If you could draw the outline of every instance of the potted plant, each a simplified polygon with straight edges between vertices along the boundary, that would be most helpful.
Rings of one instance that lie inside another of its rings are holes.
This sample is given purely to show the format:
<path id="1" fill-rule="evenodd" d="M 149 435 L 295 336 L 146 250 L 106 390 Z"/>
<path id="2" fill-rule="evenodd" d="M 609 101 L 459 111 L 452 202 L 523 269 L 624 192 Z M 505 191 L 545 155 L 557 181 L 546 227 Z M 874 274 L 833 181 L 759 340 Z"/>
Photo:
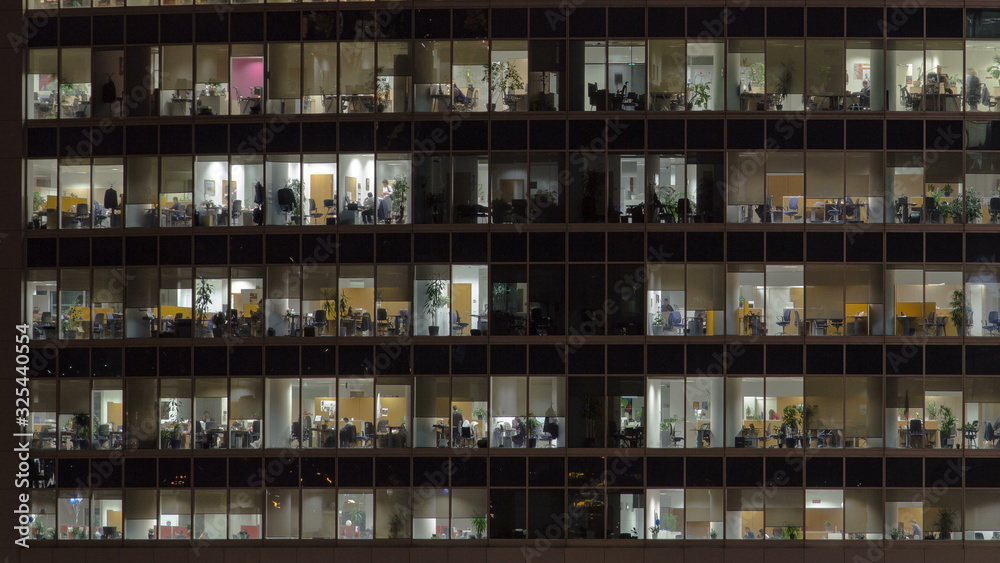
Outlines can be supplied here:
<path id="1" fill-rule="evenodd" d="M 660 435 L 661 447 L 668 447 L 672 445 L 674 432 L 673 425 L 678 419 L 675 417 L 671 417 L 663 420 L 660 424 Z"/>
<path id="2" fill-rule="evenodd" d="M 775 108 L 780 111 L 783 107 L 783 102 L 791 92 L 794 75 L 794 69 L 795 63 L 791 61 L 780 62 L 779 68 L 775 76 L 775 85 L 773 91 L 775 98 Z"/>
<path id="3" fill-rule="evenodd" d="M 945 540 L 951 539 L 951 533 L 957 528 L 958 521 L 955 511 L 945 508 L 938 509 L 938 517 L 935 526 L 939 533 L 938 535 L 938 539 Z"/>
<path id="4" fill-rule="evenodd" d="M 148 528 L 147 534 L 147 538 L 150 540 L 155 539 L 155 529 L 151 527 L 152 528 Z"/>
<path id="5" fill-rule="evenodd" d="M 939 429 L 941 443 L 942 447 L 946 447 L 950 448 L 954 446 L 954 435 L 957 421 L 951 408 L 947 406 L 942 406 L 940 410 L 941 418 Z"/>
<path id="6" fill-rule="evenodd" d="M 782 530 L 782 538 L 790 540 L 797 540 L 800 533 L 800 527 L 796 526 L 785 526 Z"/>
<path id="7" fill-rule="evenodd" d="M 754 416 L 754 412 L 752 407 L 748 406 L 747 406 L 745 410 L 745 419 L 748 420 L 753 420 Z"/>
<path id="8" fill-rule="evenodd" d="M 652 335 L 657 336 L 662 335 L 664 330 L 665 322 L 661 314 L 657 313 L 653 321 L 652 328 Z"/>
<path id="9" fill-rule="evenodd" d="M 245 530 L 240 530 L 238 533 L 238 538 L 244 540 L 249 539 L 249 532 Z"/>
<path id="10" fill-rule="evenodd" d="M 428 334 L 431 336 L 438 336 L 440 328 L 436 323 L 439 309 L 449 306 L 450 300 L 447 294 L 447 282 L 439 278 L 428 281 L 425 291 L 425 300 L 423 309 L 428 319 Z"/>
<path id="11" fill-rule="evenodd" d="M 905 534 L 903 530 L 899 528 L 892 528 L 890 531 L 890 536 L 892 540 L 896 540 L 904 536 Z"/>
<path id="12" fill-rule="evenodd" d="M 824 522 L 825 531 L 830 532 L 832 531 L 832 522 L 828 520 Z"/>
<path id="13" fill-rule="evenodd" d="M 393 190 L 391 198 L 392 208 L 392 212 L 399 217 L 399 223 L 405 223 L 406 207 L 409 189 L 408 176 L 396 176 L 393 182 Z"/>
<path id="14" fill-rule="evenodd" d="M 786 405 L 783 409 L 779 434 L 784 436 L 784 443 L 786 448 L 794 448 L 796 440 L 795 436 L 798 432 L 802 418 L 802 406 L 790 405 Z"/>
<path id="15" fill-rule="evenodd" d="M 585 422 L 585 434 L 584 447 L 596 447 L 596 423 L 601 411 L 601 405 L 600 398 L 595 396 L 587 396 L 583 398 L 581 412 L 581 416 Z"/>
<path id="16" fill-rule="evenodd" d="M 396 539 L 401 537 L 405 537 L 404 526 L 404 519 L 398 507 L 394 509 L 389 521 L 388 533 L 390 539 Z"/>
<path id="17" fill-rule="evenodd" d="M 487 413 L 486 409 L 482 407 L 475 407 L 473 410 L 473 415 L 477 417 L 478 420 L 483 420 Z"/>
<path id="18" fill-rule="evenodd" d="M 717 539 L 717 533 L 715 529 L 713 528 L 711 528 L 710 533 L 710 538 L 714 540 Z"/>
<path id="19" fill-rule="evenodd" d="M 481 81 L 489 85 L 491 94 L 490 110 L 495 112 L 496 100 L 502 100 L 513 112 L 513 104 L 509 94 L 514 90 L 524 89 L 524 82 L 514 66 L 509 62 L 492 61 L 489 65 L 483 64 L 484 74 Z"/>
<path id="20" fill-rule="evenodd" d="M 688 90 L 689 101 L 687 103 L 687 109 L 692 110 L 694 106 L 704 109 L 708 109 L 708 103 L 710 99 L 710 89 L 711 81 L 694 84 L 689 85 Z"/>
<path id="21" fill-rule="evenodd" d="M 752 92 L 754 84 L 760 87 L 764 86 L 765 70 L 765 65 L 763 61 L 759 61 L 749 65 L 747 68 L 747 73 L 748 81 L 747 90 Z"/>
<path id="22" fill-rule="evenodd" d="M 663 516 L 662 521 L 662 526 L 665 531 L 669 532 L 678 530 L 678 522 L 677 515 L 669 512 Z"/>
<path id="23" fill-rule="evenodd" d="M 652 536 L 652 539 L 657 539 L 661 529 L 660 525 L 661 523 L 658 513 L 654 513 L 654 525 L 649 527 L 650 532 Z"/>
<path id="24" fill-rule="evenodd" d="M 994 65 L 987 67 L 987 72 L 991 74 L 994 79 L 1000 79 L 1000 54 L 998 54 L 993 56 Z"/>
<path id="25" fill-rule="evenodd" d="M 76 436 L 75 441 L 78 449 L 87 449 L 90 443 L 91 429 L 91 418 L 89 414 L 81 413 L 73 414 L 72 421 Z"/>
<path id="26" fill-rule="evenodd" d="M 476 517 L 472 519 L 472 526 L 478 539 L 482 539 L 485 532 L 487 528 L 487 521 L 486 517 Z"/>
<path id="27" fill-rule="evenodd" d="M 964 290 L 955 290 L 952 294 L 949 305 L 951 308 L 949 316 L 953 325 L 955 326 L 957 335 L 966 337 L 971 319 L 971 308 L 965 306 L 964 299 Z"/>
<path id="28" fill-rule="evenodd" d="M 537 418 L 535 418 L 533 414 L 529 412 L 526 418 L 526 424 L 528 436 L 527 439 L 527 448 L 535 448 L 537 443 L 537 439 L 540 423 Z"/>
<path id="29" fill-rule="evenodd" d="M 952 191 L 953 193 L 953 188 L 951 184 L 950 183 L 946 183 L 942 189 L 942 194 L 943 192 L 944 197 L 951 197 Z"/>
<path id="30" fill-rule="evenodd" d="M 661 207 L 660 211 L 666 216 L 666 221 L 670 223 L 678 222 L 678 211 L 679 203 L 677 190 L 672 186 L 660 186 L 655 189 L 653 194 L 655 199 L 654 206 L 657 201 Z"/>
<path id="31" fill-rule="evenodd" d="M 971 188 L 967 188 L 963 193 L 958 195 L 952 200 L 952 204 L 957 211 L 956 217 L 961 217 L 964 213 L 965 223 L 979 223 L 982 216 L 982 198 L 979 197 L 975 189 Z"/>
<path id="32" fill-rule="evenodd" d="M 196 298 L 195 305 L 196 321 L 200 330 L 208 328 L 204 326 L 207 320 L 208 314 L 208 309 L 211 305 L 214 293 L 214 289 L 210 283 L 205 278 L 199 278 L 198 286 L 196 290 Z"/>
<path id="33" fill-rule="evenodd" d="M 44 527 L 41 521 L 36 518 L 32 523 L 31 530 L 35 540 L 39 540 L 44 538 Z"/>
<path id="34" fill-rule="evenodd" d="M 63 333 L 65 339 L 76 339 L 79 331 L 79 323 L 83 317 L 78 308 L 79 305 L 75 305 L 69 308 L 68 308 L 60 323 Z"/>

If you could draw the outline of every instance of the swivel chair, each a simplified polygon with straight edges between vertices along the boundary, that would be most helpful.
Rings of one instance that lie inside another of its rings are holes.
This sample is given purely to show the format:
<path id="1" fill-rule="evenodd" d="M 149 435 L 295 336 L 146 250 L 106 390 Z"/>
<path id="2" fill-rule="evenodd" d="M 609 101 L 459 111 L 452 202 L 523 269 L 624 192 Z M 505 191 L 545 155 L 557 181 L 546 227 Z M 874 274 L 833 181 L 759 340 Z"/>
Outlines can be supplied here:
<path id="1" fill-rule="evenodd" d="M 788 207 L 784 212 L 783 210 L 783 215 L 791 217 L 792 221 L 797 222 L 801 217 L 799 214 L 799 198 L 797 196 L 789 198 Z"/>
<path id="2" fill-rule="evenodd" d="M 460 314 L 457 310 L 452 313 L 453 318 L 452 323 L 452 330 L 453 334 L 458 335 L 463 335 L 465 330 L 470 324 L 466 322 L 461 322 Z"/>
<path id="3" fill-rule="evenodd" d="M 667 326 L 669 330 L 680 329 L 680 333 L 683 334 L 685 326 L 683 317 L 679 311 L 671 311 L 668 317 Z"/>
<path id="4" fill-rule="evenodd" d="M 782 328 L 780 335 L 784 335 L 789 334 L 784 330 L 791 322 L 791 317 L 792 309 L 784 309 L 783 314 L 777 318 L 776 324 Z"/>
<path id="5" fill-rule="evenodd" d="M 991 197 L 989 205 L 990 219 L 990 223 L 997 223 L 1000 219 L 1000 197 Z"/>
<path id="6" fill-rule="evenodd" d="M 996 311 L 990 311 L 986 321 L 983 321 L 983 329 L 991 336 L 997 335 L 1000 330 L 1000 312 Z"/>

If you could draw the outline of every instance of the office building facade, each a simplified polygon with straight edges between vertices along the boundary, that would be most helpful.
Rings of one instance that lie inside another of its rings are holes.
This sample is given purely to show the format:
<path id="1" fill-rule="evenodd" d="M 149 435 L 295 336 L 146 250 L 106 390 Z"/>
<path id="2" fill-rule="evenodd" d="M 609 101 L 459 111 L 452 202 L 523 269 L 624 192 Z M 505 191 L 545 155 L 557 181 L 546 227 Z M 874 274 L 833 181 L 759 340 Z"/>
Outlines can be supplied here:
<path id="1" fill-rule="evenodd" d="M 256 550 L 276 561 L 397 557 L 485 557 L 497 560 L 656 557 L 723 561 L 779 556 L 832 562 L 934 556 L 950 561 L 993 561 L 1000 552 L 1000 370 L 995 362 L 1000 325 L 1000 137 L 994 139 L 1000 93 L 1000 10 L 966 1 L 911 6 L 736 2 L 725 3 L 169 2 L 118 0 L 30 0 L 8 12 L 12 86 L 3 110 L 11 150 L 0 161 L 12 185 L 3 255 L 8 325 L 31 339 L 22 357 L 30 415 L 22 428 L 31 459 L 22 492 L 28 491 L 30 550 L 12 553 L 12 562 L 106 549 L 132 560 L 158 549 L 239 557 Z"/>

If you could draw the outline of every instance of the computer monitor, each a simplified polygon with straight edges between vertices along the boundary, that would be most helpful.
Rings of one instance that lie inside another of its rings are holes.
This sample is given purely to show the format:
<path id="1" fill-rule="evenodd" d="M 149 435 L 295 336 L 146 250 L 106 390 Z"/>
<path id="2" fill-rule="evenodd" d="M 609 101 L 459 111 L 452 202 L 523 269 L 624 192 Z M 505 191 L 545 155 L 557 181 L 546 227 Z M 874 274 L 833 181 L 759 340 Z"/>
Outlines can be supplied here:
<path id="1" fill-rule="evenodd" d="M 321 424 L 323 421 L 323 416 L 321 415 L 314 415 L 314 416 L 313 420 L 314 424 Z"/>

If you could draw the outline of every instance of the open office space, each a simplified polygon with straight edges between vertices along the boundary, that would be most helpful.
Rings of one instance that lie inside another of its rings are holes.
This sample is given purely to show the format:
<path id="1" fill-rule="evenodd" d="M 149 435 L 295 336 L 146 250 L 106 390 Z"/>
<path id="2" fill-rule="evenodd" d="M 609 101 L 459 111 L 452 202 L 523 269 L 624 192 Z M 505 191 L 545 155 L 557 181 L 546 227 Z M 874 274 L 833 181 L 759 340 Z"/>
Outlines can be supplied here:
<path id="1" fill-rule="evenodd" d="M 993 561 L 1000 555 L 1000 259 L 1000 12 L 968 1 L 915 6 L 644 2 L 619 3 L 265 2 L 26 0 L 22 13 L 37 24 L 4 69 L 19 98 L 0 107 L 8 143 L 0 168 L 13 182 L 0 236 L 0 270 L 7 296 L 1 317 L 30 334 L 30 550 L 12 554 L 11 561 L 48 561 L 70 553 L 138 559 L 150 548 L 216 547 L 232 559 L 259 547 L 275 562 L 399 556 L 519 561 L 544 542 L 543 558 L 605 560 L 628 548 L 645 558 L 725 561 L 785 554 L 792 559 L 842 563 L 891 543 L 890 559 Z"/>

